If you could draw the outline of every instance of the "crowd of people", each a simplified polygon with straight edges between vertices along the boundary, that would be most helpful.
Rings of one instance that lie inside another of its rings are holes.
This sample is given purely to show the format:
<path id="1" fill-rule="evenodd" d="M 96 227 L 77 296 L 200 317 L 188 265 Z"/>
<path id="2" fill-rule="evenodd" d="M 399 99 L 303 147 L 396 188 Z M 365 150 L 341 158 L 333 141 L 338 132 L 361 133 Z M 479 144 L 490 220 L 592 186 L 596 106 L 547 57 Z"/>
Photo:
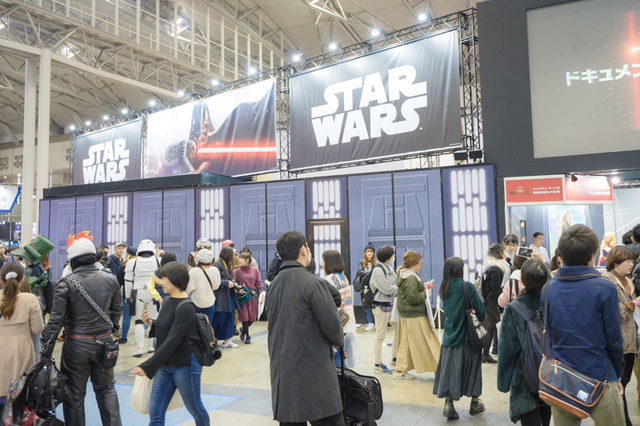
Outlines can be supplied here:
<path id="1" fill-rule="evenodd" d="M 542 233 L 536 232 L 531 250 L 519 250 L 520 239 L 511 233 L 489 247 L 484 265 L 479 269 L 475 283 L 465 281 L 465 262 L 456 256 L 445 260 L 438 293 L 445 319 L 440 342 L 432 318 L 431 284 L 420 277 L 423 260 L 419 252 L 408 249 L 397 262 L 395 247 L 366 245 L 352 284 L 345 273 L 345 261 L 340 252 L 328 249 L 321 256 L 322 277 L 316 274 L 315 262 L 304 234 L 293 230 L 280 235 L 265 284 L 248 247 L 237 251 L 228 239 L 216 257 L 209 241 L 200 238 L 186 265 L 178 261 L 174 252 L 160 250 L 152 240 L 141 240 L 136 248 L 117 242 L 111 256 L 107 247 L 96 247 L 87 232 L 69 238 L 67 267 L 58 283 L 51 278 L 46 252 L 20 249 L 0 267 L 0 338 L 9 344 L 3 354 L 0 375 L 0 408 L 4 403 L 9 385 L 42 357 L 50 355 L 58 339 L 63 341 L 60 372 L 67 377 L 72 397 L 62 405 L 67 425 L 85 425 L 84 401 L 88 379 L 92 381 L 103 425 L 122 424 L 114 376 L 115 359 L 108 356 L 108 348 L 129 342 L 130 320 L 134 319 L 135 357 L 152 354 L 130 373 L 154 379 L 149 406 L 150 425 L 163 425 L 169 402 L 177 389 L 197 425 L 209 425 L 209 417 L 200 395 L 202 368 L 187 342 L 194 337 L 196 312 L 207 316 L 220 349 L 237 349 L 234 334 L 245 344 L 251 344 L 250 326 L 259 319 L 261 294 L 269 289 L 266 304 L 273 415 L 281 424 L 344 424 L 341 393 L 334 369 L 343 362 L 347 368 L 363 368 L 354 305 L 365 281 L 373 295 L 364 326 L 375 330 L 372 372 L 405 381 L 428 371 L 434 374 L 432 394 L 444 399 L 444 417 L 458 420 L 455 404 L 463 397 L 471 397 L 470 415 L 484 412 L 482 363 L 497 364 L 497 390 L 509 393 L 509 417 L 524 425 L 566 425 L 580 424 L 580 419 L 542 401 L 523 379 L 529 372 L 523 362 L 529 320 L 545 311 L 550 351 L 556 359 L 585 375 L 608 383 L 606 390 L 591 416 L 597 424 L 631 424 L 625 390 L 634 370 L 638 373 L 638 326 L 633 314 L 640 301 L 639 276 L 640 224 L 634 227 L 626 244 L 605 247 L 591 229 L 577 224 L 562 232 L 553 257 L 547 257 Z M 488 335 L 483 347 L 472 344 L 468 319 L 469 309 L 483 324 Z M 393 334 L 390 361 L 382 362 L 382 346 L 388 332 Z"/>

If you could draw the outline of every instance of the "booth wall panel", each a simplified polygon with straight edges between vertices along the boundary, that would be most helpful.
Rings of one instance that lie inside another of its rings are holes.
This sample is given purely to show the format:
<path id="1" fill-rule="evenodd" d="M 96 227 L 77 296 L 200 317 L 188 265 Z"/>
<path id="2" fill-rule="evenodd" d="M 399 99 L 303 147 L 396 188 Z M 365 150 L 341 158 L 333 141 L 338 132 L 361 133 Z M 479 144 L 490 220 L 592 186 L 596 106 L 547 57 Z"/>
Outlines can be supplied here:
<path id="1" fill-rule="evenodd" d="M 76 234 L 83 231 L 91 231 L 90 235 L 94 236 L 93 243 L 97 246 L 101 245 L 103 240 L 103 195 L 98 196 L 80 197 L 77 198 L 76 206 L 75 229 Z"/>
<path id="2" fill-rule="evenodd" d="M 305 202 L 304 181 L 290 181 L 288 182 L 271 183 L 267 184 L 267 230 L 268 234 L 267 245 L 267 256 L 265 265 L 260 264 L 260 269 L 266 271 L 268 264 L 276 252 L 276 242 L 279 236 L 285 232 L 295 230 L 305 233 Z"/>
<path id="3" fill-rule="evenodd" d="M 195 224 L 194 220 L 195 210 L 194 189 L 186 189 L 188 190 L 165 191 L 163 202 L 163 219 L 161 247 L 165 250 L 172 251 L 176 254 L 177 260 L 186 263 L 188 254 L 195 246 L 194 236 L 195 232 Z"/>
<path id="4" fill-rule="evenodd" d="M 231 216 L 230 229 L 230 235 L 238 251 L 245 246 L 249 247 L 260 268 L 260 272 L 263 277 L 266 277 L 266 267 L 262 267 L 268 262 L 266 240 L 267 242 L 266 225 L 266 207 L 265 184 L 252 184 L 248 185 L 239 185 L 230 187 L 230 212 Z"/>
<path id="5" fill-rule="evenodd" d="M 196 203 L 195 218 L 196 222 L 195 231 L 195 241 L 201 238 L 206 238 L 212 243 L 212 251 L 217 258 L 220 252 L 222 242 L 229 237 L 229 225 L 230 221 L 229 202 L 229 186 L 221 186 L 213 188 L 204 188 L 196 189 Z M 190 250 L 195 247 L 195 244 Z"/>
<path id="6" fill-rule="evenodd" d="M 104 195 L 104 208 L 105 216 L 103 230 L 103 243 L 109 246 L 111 252 L 113 252 L 115 245 L 119 242 L 124 242 L 135 247 L 135 243 L 132 240 L 132 194 L 119 194 L 115 195 Z"/>
<path id="7" fill-rule="evenodd" d="M 76 202 L 76 197 L 71 198 L 67 198 L 51 200 L 50 209 L 50 233 L 49 238 L 55 246 L 54 250 L 50 254 L 50 262 L 52 271 L 53 279 L 57 281 L 60 278 L 67 259 L 66 257 L 67 239 L 69 234 L 75 234 Z"/>
<path id="8" fill-rule="evenodd" d="M 40 200 L 39 215 L 39 233 L 49 238 L 50 228 L 50 200 Z"/>
<path id="9" fill-rule="evenodd" d="M 163 211 L 162 204 L 162 197 L 163 195 L 161 191 L 133 193 L 132 240 L 131 244 L 137 247 L 141 239 L 150 239 L 159 244 L 162 242 L 162 215 Z"/>
<path id="10" fill-rule="evenodd" d="M 440 173 L 437 169 L 432 171 L 404 172 L 394 174 L 394 194 L 396 249 L 397 265 L 402 264 L 402 256 L 409 250 L 415 250 L 423 256 L 423 264 L 419 274 L 424 281 L 434 278 L 437 284 L 441 281 L 444 247 L 442 224 L 442 207 Z"/>

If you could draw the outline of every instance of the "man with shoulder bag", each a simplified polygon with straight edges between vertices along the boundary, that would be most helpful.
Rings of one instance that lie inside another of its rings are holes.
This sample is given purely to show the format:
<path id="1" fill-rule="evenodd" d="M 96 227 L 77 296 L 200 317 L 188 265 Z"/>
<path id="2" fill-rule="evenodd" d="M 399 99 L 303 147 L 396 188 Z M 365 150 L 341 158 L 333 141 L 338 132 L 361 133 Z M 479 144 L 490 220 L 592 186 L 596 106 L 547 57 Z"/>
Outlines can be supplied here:
<path id="1" fill-rule="evenodd" d="M 555 278 L 545 285 L 541 298 L 541 307 L 545 315 L 546 335 L 551 347 L 543 357 L 539 374 L 540 379 L 539 396 L 552 407 L 554 426 L 577 425 L 589 415 L 597 425 L 625 425 L 622 397 L 623 389 L 620 382 L 623 372 L 623 342 L 620 319 L 617 290 L 593 268 L 600 242 L 595 233 L 585 225 L 574 225 L 561 235 L 558 246 L 558 251 L 563 261 L 563 266 L 557 270 Z"/>
<path id="2" fill-rule="evenodd" d="M 53 304 L 50 320 L 42 335 L 42 354 L 50 354 L 60 329 L 65 326 L 66 336 L 62 351 L 61 372 L 68 377 L 72 396 L 71 400 L 64 403 L 65 424 L 84 426 L 86 422 L 84 406 L 87 382 L 91 378 L 103 425 L 120 426 L 121 422 L 118 399 L 115 391 L 114 368 L 118 353 L 118 342 L 113 337 L 113 332 L 117 330 L 122 310 L 122 300 L 118 282 L 112 274 L 98 270 L 96 266 L 96 250 L 94 244 L 86 238 L 81 238 L 74 241 L 67 250 L 72 272 L 58 283 L 55 289 Z"/>

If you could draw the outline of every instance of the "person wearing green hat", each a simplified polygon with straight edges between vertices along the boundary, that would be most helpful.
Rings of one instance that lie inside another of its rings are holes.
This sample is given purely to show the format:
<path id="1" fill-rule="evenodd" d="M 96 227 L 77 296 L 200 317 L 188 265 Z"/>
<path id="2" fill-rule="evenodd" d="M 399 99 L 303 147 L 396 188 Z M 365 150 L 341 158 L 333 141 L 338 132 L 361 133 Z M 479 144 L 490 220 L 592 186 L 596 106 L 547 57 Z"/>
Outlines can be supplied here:
<path id="1" fill-rule="evenodd" d="M 43 312 L 50 313 L 53 299 L 53 286 L 50 280 L 50 269 L 48 263 L 48 254 L 52 251 L 55 246 L 49 239 L 42 235 L 38 235 L 35 239 L 23 247 L 13 250 L 12 255 L 25 266 L 25 275 L 32 292 L 38 299 L 43 309 Z"/>

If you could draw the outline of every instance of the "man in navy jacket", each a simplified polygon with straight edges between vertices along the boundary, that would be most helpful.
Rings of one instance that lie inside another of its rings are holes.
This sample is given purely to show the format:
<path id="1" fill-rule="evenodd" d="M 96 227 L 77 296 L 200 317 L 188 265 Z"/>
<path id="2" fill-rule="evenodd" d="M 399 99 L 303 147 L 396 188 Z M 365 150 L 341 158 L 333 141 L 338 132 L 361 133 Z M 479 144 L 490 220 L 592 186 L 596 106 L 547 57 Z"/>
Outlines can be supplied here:
<path id="1" fill-rule="evenodd" d="M 544 310 L 545 294 L 548 289 L 548 325 L 551 344 L 555 358 L 581 373 L 598 380 L 609 380 L 608 386 L 598 405 L 591 416 L 597 425 L 625 425 L 622 397 L 622 386 L 619 381 L 623 371 L 623 344 L 616 288 L 593 268 L 596 255 L 599 248 L 599 240 L 591 229 L 583 225 L 574 225 L 562 234 L 557 247 L 564 265 L 556 272 L 555 277 L 542 292 L 542 305 Z M 555 426 L 580 425 L 580 419 L 552 406 L 552 412 Z"/>

